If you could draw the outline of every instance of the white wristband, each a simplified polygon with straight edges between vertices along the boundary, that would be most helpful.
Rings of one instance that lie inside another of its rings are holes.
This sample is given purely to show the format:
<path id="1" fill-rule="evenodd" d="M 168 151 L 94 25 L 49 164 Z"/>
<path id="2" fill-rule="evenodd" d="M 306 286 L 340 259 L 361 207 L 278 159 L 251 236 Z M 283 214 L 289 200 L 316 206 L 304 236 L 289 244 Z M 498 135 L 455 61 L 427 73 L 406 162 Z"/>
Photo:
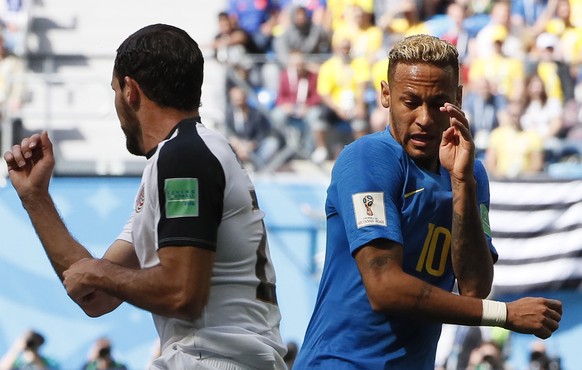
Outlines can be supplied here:
<path id="1" fill-rule="evenodd" d="M 481 324 L 483 326 L 499 326 L 501 327 L 505 325 L 507 316 L 507 310 L 506 303 L 490 300 L 482 300 L 482 304 L 483 306 Z"/>

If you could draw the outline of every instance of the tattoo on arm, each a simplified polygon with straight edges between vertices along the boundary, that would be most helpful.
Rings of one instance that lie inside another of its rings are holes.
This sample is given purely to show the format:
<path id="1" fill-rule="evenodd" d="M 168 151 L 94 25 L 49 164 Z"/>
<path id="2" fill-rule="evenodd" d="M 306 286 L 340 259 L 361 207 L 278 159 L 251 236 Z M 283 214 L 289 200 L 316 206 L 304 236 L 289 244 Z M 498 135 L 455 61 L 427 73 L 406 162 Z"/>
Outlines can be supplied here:
<path id="1" fill-rule="evenodd" d="M 421 287 L 421 289 L 415 300 L 414 304 L 414 308 L 418 308 L 422 302 L 423 301 L 429 298 L 432 292 L 433 286 L 427 283 L 423 283 Z"/>
<path id="2" fill-rule="evenodd" d="M 462 215 L 458 213 L 453 211 L 452 224 L 452 237 L 453 243 L 458 244 L 459 240 L 460 232 L 459 234 L 460 227 L 462 220 Z"/>
<path id="3" fill-rule="evenodd" d="M 393 258 L 392 256 L 388 254 L 383 254 L 385 255 L 376 256 L 369 261 L 368 266 L 373 269 L 377 269 L 383 267 L 389 263 Z"/>

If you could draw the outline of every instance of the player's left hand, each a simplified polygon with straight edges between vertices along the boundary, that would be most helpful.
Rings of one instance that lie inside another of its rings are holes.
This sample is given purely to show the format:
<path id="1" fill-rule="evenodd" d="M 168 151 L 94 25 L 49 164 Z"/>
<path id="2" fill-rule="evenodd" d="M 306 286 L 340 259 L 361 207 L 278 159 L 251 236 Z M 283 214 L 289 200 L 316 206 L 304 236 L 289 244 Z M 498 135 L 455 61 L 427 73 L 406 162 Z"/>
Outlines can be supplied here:
<path id="1" fill-rule="evenodd" d="M 98 279 L 99 273 L 103 268 L 102 263 L 109 263 L 104 259 L 84 258 L 71 265 L 63 274 L 63 283 L 70 298 L 81 307 L 88 316 L 93 317 L 97 317 L 110 312 L 118 306 L 123 301 L 95 288 L 90 283 L 91 276 Z"/>
<path id="2" fill-rule="evenodd" d="M 63 284 L 65 287 L 68 295 L 78 304 L 82 306 L 92 299 L 92 293 L 94 293 L 96 289 L 90 286 L 86 283 L 86 279 L 90 274 L 98 260 L 91 258 L 83 258 L 70 266 L 63 274 Z"/>
<path id="3" fill-rule="evenodd" d="M 450 172 L 451 178 L 461 181 L 465 181 L 473 177 L 473 173 L 475 152 L 475 146 L 469 128 L 469 124 L 467 119 L 461 109 L 455 105 L 450 103 L 446 103 L 440 109 L 440 111 L 449 114 L 450 127 L 443 132 L 439 153 L 439 157 L 441 165 Z"/>

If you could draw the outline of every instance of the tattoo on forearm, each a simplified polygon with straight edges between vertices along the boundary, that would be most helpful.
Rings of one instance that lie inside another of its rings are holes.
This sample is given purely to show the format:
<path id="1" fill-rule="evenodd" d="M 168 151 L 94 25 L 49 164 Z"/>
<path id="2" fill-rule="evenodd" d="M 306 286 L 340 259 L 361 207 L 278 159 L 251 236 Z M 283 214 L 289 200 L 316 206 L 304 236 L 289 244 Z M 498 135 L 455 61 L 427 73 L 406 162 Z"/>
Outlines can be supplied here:
<path id="1" fill-rule="evenodd" d="M 460 235 L 459 230 L 460 232 L 460 226 L 462 222 L 462 215 L 458 213 L 453 211 L 452 224 L 452 239 L 455 244 L 459 243 L 459 239 Z"/>
<path id="2" fill-rule="evenodd" d="M 418 308 L 422 302 L 423 301 L 429 298 L 432 292 L 433 286 L 427 283 L 423 283 L 423 284 L 420 291 L 415 300 L 414 305 L 415 308 Z"/>
<path id="3" fill-rule="evenodd" d="M 393 258 L 389 255 L 380 255 L 382 256 L 377 256 L 373 258 L 369 261 L 369 267 L 372 268 L 377 268 L 382 267 L 388 264 L 388 262 Z"/>

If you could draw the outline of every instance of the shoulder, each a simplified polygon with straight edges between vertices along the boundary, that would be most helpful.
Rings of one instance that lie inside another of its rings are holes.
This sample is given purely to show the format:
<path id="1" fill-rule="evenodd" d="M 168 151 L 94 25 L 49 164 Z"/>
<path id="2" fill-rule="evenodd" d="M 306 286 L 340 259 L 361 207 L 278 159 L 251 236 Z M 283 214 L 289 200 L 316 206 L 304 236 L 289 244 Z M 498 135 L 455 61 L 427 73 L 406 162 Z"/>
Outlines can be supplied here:
<path id="1" fill-rule="evenodd" d="M 402 148 L 393 138 L 387 129 L 385 131 L 373 133 L 362 137 L 356 140 L 345 147 L 340 154 L 336 162 L 336 166 L 348 168 L 351 171 L 361 171 L 379 173 L 386 173 L 387 168 L 401 167 L 404 159 L 404 153 Z"/>
<path id="2" fill-rule="evenodd" d="M 388 152 L 394 154 L 403 152 L 402 148 L 393 138 L 388 129 L 386 130 L 369 134 L 362 137 L 347 145 L 342 153 L 345 152 L 349 153 L 374 154 L 373 152 L 385 153 Z"/>
<path id="3" fill-rule="evenodd" d="M 208 174 L 212 173 L 220 177 L 224 177 L 222 163 L 227 160 L 230 156 L 234 156 L 227 141 L 222 135 L 194 122 L 186 122 L 182 121 L 179 125 L 175 133 L 167 140 L 161 143 L 158 152 L 156 161 L 159 175 L 165 177 L 179 177 L 181 176 L 190 177 L 196 174 Z"/>
<path id="4" fill-rule="evenodd" d="M 178 127 L 172 136 L 160 144 L 158 151 L 158 162 L 163 161 L 168 161 L 183 160 L 194 156 L 211 155 L 210 148 L 206 144 L 200 135 L 196 127 L 196 123 L 183 121 L 177 125 Z"/>

